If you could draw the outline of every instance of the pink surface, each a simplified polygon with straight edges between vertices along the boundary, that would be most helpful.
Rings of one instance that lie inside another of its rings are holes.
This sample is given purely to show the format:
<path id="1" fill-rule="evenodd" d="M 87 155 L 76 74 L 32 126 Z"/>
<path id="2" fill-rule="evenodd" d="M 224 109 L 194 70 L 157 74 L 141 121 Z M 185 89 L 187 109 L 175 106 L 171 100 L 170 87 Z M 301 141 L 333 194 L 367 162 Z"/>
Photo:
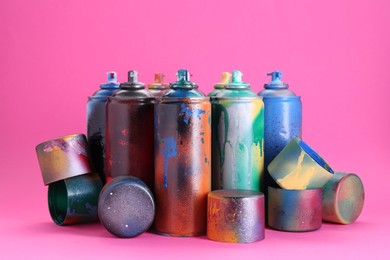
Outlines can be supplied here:
<path id="1" fill-rule="evenodd" d="M 263 258 L 270 255 L 274 258 L 355 258 L 386 259 L 390 258 L 389 189 L 388 167 L 390 122 L 389 117 L 390 99 L 390 32 L 389 1 L 365 1 L 339 0 L 317 1 L 306 0 L 292 1 L 113 1 L 36 1 L 2 0 L 0 4 L 0 81 L 1 90 L 0 115 L 1 122 L 0 150 L 2 181 L 0 192 L 0 259 L 54 259 L 121 257 L 220 258 Z M 175 71 L 180 68 L 188 68 L 203 92 L 209 92 L 213 84 L 219 81 L 221 72 L 239 69 L 245 74 L 244 78 L 257 93 L 268 80 L 265 73 L 277 69 L 282 70 L 293 91 L 302 96 L 304 111 L 304 124 L 303 137 L 334 169 L 355 172 L 362 178 L 366 191 L 366 202 L 364 210 L 355 224 L 347 226 L 325 224 L 319 231 L 307 233 L 288 233 L 266 230 L 266 240 L 246 245 L 225 244 L 209 241 L 204 237 L 187 239 L 164 237 L 148 233 L 133 239 L 115 239 L 99 224 L 60 227 L 53 224 L 49 215 L 46 198 L 47 188 L 43 186 L 34 148 L 39 142 L 73 133 L 85 133 L 85 106 L 87 99 L 105 79 L 105 71 L 117 70 L 120 81 L 124 81 L 127 69 L 139 70 L 140 81 L 151 82 L 155 71 L 165 71 L 168 81 L 174 80 Z"/>

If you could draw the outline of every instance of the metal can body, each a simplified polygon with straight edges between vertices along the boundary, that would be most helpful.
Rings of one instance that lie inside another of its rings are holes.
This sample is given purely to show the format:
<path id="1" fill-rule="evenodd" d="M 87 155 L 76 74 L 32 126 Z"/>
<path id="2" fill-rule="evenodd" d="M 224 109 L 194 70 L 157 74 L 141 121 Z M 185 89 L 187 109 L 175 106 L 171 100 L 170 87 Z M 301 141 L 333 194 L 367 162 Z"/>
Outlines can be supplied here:
<path id="1" fill-rule="evenodd" d="M 196 98 L 163 98 L 155 105 L 155 176 L 156 210 L 155 229 L 160 233 L 173 236 L 191 236 L 202 235 L 206 233 L 207 207 L 207 195 L 211 188 L 211 106 L 208 97 L 200 97 Z"/>
<path id="2" fill-rule="evenodd" d="M 265 160 L 265 166 L 267 170 L 269 164 L 281 151 L 293 138 L 297 137 L 301 138 L 302 134 L 302 104 L 299 96 L 292 96 L 284 97 L 272 96 L 270 97 L 263 97 L 264 107 L 265 105 L 264 116 L 265 127 L 264 130 L 264 138 Z M 266 184 L 273 186 L 274 182 L 267 172 L 265 179 Z"/>
<path id="3" fill-rule="evenodd" d="M 99 98 L 89 97 L 89 100 L 87 104 L 87 135 L 90 155 L 96 172 L 98 173 L 103 181 L 105 180 L 105 174 L 104 170 L 105 168 L 104 164 L 105 152 L 105 134 L 106 108 L 106 98 Z"/>
<path id="4" fill-rule="evenodd" d="M 119 89 L 119 82 L 117 82 L 117 75 L 115 71 L 107 72 L 107 82 L 100 84 L 100 88 L 93 95 L 88 97 L 87 107 L 87 133 L 89 153 L 95 170 L 100 176 L 103 182 L 105 182 L 105 135 L 106 113 L 106 103 L 107 97 L 113 95 L 115 91 Z"/>
<path id="5" fill-rule="evenodd" d="M 145 182 L 152 191 L 154 184 L 154 125 L 154 98 L 149 97 L 128 99 L 114 96 L 108 98 L 107 104 L 106 137 L 106 174 L 107 182 L 116 177 L 121 176 L 134 176 Z"/>
<path id="6" fill-rule="evenodd" d="M 268 166 L 272 161 L 283 149 L 291 140 L 297 137 L 302 138 L 302 105 L 300 97 L 289 89 L 289 85 L 281 80 L 282 76 L 282 71 L 275 71 L 267 74 L 268 76 L 272 76 L 272 80 L 268 83 L 264 85 L 264 89 L 257 94 L 263 98 L 265 109 L 264 115 L 265 129 L 264 129 L 265 145 L 265 186 L 279 187 L 269 174 L 268 170 Z M 266 188 L 265 192 L 269 191 Z"/>
<path id="7" fill-rule="evenodd" d="M 212 149 L 213 153 L 212 160 L 213 182 L 213 190 L 220 189 L 243 189 L 259 191 L 263 190 L 264 155 L 263 151 L 264 147 L 264 106 L 261 98 L 255 97 L 217 98 L 212 98 Z"/>

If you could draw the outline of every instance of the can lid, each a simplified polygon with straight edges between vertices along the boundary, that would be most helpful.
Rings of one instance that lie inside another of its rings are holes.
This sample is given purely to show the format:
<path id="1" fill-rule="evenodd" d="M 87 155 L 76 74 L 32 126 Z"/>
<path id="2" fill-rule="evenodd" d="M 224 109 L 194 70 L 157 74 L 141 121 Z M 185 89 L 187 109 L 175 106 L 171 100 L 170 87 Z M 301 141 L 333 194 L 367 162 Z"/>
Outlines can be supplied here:
<path id="1" fill-rule="evenodd" d="M 50 184 L 54 182 L 72 177 L 90 173 L 92 169 L 88 155 L 88 147 L 85 135 L 81 134 L 75 134 L 43 142 L 35 147 L 44 183 L 46 185 Z"/>
<path id="2" fill-rule="evenodd" d="M 184 69 L 180 69 L 177 73 L 177 81 L 175 82 L 170 83 L 170 87 L 174 89 L 177 88 L 182 88 L 195 89 L 199 87 L 195 84 L 195 83 L 190 80 L 191 75 L 192 76 L 188 71 Z"/>
<path id="3" fill-rule="evenodd" d="M 320 188 L 302 190 L 284 189 L 276 188 L 268 186 L 267 206 L 268 218 L 268 225 L 272 228 L 277 230 L 293 232 L 313 231 L 319 229 L 322 224 L 322 189 Z"/>
<path id="4" fill-rule="evenodd" d="M 264 85 L 264 88 L 269 89 L 286 89 L 289 87 L 288 84 L 287 84 L 282 81 L 281 82 L 282 72 L 277 70 L 270 73 L 267 73 L 267 76 L 271 76 L 272 77 L 271 82 L 268 83 Z"/>
<path id="5" fill-rule="evenodd" d="M 215 84 L 215 89 L 222 89 L 228 84 L 231 82 L 231 73 L 227 72 L 222 72 L 221 78 L 221 82 Z"/>
<path id="6" fill-rule="evenodd" d="M 168 84 L 164 84 L 164 82 L 165 74 L 160 72 L 155 72 L 154 77 L 154 82 L 149 84 L 148 83 L 148 88 L 151 89 L 169 89 Z"/>
<path id="7" fill-rule="evenodd" d="M 118 82 L 117 81 L 117 73 L 114 71 L 110 71 L 108 72 L 107 73 L 107 82 L 100 84 L 100 88 L 105 89 L 115 89 L 119 88 L 120 83 Z"/>
<path id="8" fill-rule="evenodd" d="M 121 176 L 115 178 L 104 186 L 99 196 L 98 209 L 99 218 L 101 222 L 108 231 L 114 235 L 125 238 L 129 238 L 137 236 L 148 230 L 154 221 L 155 211 L 155 204 L 153 196 L 146 184 L 136 177 L 126 176 Z"/>
<path id="9" fill-rule="evenodd" d="M 143 89 L 145 88 L 145 84 L 141 82 L 138 81 L 138 72 L 135 70 L 132 70 L 128 71 L 128 82 L 124 82 L 120 84 L 120 87 L 126 89 Z"/>
<path id="10" fill-rule="evenodd" d="M 258 241 L 264 239 L 265 222 L 264 201 L 264 195 L 260 192 L 249 190 L 216 190 L 208 193 L 208 210 L 207 237 L 212 240 L 221 242 L 240 243 L 248 243 Z"/>
<path id="11" fill-rule="evenodd" d="M 232 72 L 231 81 L 230 83 L 226 85 L 226 88 L 229 89 L 247 89 L 251 86 L 249 84 L 242 81 L 242 78 L 243 74 L 241 71 L 237 70 L 236 70 Z"/>
<path id="12" fill-rule="evenodd" d="M 330 180 L 323 186 L 322 207 L 322 220 L 342 224 L 350 224 L 356 221 L 362 211 L 364 204 L 364 186 L 359 176 L 353 173 L 341 172 L 336 172 Z"/>

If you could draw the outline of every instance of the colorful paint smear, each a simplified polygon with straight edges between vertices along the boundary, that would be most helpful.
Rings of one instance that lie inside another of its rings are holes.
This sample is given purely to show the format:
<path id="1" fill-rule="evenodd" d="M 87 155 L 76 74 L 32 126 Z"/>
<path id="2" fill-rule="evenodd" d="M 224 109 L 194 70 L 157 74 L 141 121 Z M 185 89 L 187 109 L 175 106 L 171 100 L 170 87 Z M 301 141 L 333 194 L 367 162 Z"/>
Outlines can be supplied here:
<path id="1" fill-rule="evenodd" d="M 268 187 L 268 224 L 271 228 L 282 231 L 298 232 L 305 231 L 311 231 L 319 229 L 322 223 L 322 192 L 321 188 L 304 190 L 288 190 Z"/>
<path id="2" fill-rule="evenodd" d="M 208 210 L 207 233 L 207 237 L 212 240 L 221 242 L 238 243 L 250 243 L 264 239 L 265 235 L 264 196 L 262 193 L 248 190 L 216 190 L 218 191 L 213 191 L 208 194 Z"/>
<path id="3" fill-rule="evenodd" d="M 349 224 L 354 223 L 359 216 L 363 209 L 364 203 L 364 187 L 360 178 L 356 174 L 350 173 L 336 172 L 332 178 L 323 186 L 322 207 L 322 219 L 325 221 L 343 224 Z"/>
<path id="4" fill-rule="evenodd" d="M 81 134 L 75 134 L 47 141 L 36 146 L 36 151 L 43 179 L 45 185 L 72 177 L 89 173 L 93 171 L 88 155 L 88 144 L 85 136 Z"/>
<path id="5" fill-rule="evenodd" d="M 274 159 L 268 166 L 268 171 L 272 177 L 281 188 L 294 190 L 295 189 L 299 190 L 321 188 L 333 175 L 333 171 L 327 163 L 311 148 L 308 145 L 298 138 L 293 138 L 289 143 Z"/>

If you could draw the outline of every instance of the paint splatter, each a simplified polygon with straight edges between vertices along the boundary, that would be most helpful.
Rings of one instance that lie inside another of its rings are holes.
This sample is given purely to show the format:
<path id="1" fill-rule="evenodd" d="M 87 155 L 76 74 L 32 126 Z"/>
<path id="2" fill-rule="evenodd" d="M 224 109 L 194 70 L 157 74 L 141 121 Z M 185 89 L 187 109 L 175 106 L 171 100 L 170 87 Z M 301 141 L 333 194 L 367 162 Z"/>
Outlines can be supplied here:
<path id="1" fill-rule="evenodd" d="M 201 114 L 205 114 L 205 110 L 195 108 L 191 109 L 190 109 L 183 103 L 181 103 L 180 106 L 181 109 L 179 113 L 183 115 L 184 119 L 183 120 L 188 126 L 189 120 L 192 117 L 197 117 L 200 121 L 201 117 L 200 118 Z"/>
<path id="2" fill-rule="evenodd" d="M 298 159 L 297 166 L 288 174 L 283 178 L 278 180 L 278 183 L 283 187 L 293 187 L 293 189 L 302 190 L 306 189 L 309 184 L 312 177 L 315 173 L 315 171 L 314 167 L 311 167 L 306 171 L 303 170 L 302 164 L 304 160 L 305 154 L 302 150 L 301 153 Z"/>
<path id="3" fill-rule="evenodd" d="M 127 130 L 129 129 L 125 128 L 121 131 L 121 133 L 123 136 L 127 136 L 129 131 Z"/>
<path id="4" fill-rule="evenodd" d="M 119 145 L 123 146 L 127 146 L 128 144 L 128 142 L 122 139 L 121 138 L 118 142 Z"/>
<path id="5" fill-rule="evenodd" d="M 72 138 L 68 138 L 58 139 L 54 140 L 45 145 L 43 149 L 44 152 L 47 153 L 54 151 L 59 151 L 61 150 L 67 153 L 71 151 L 72 150 L 76 152 L 78 154 L 87 156 L 87 150 L 82 139 L 77 136 L 76 136 Z"/>
<path id="6" fill-rule="evenodd" d="M 168 162 L 169 158 L 175 157 L 177 154 L 177 144 L 175 140 L 174 139 L 173 134 L 172 136 L 165 138 L 164 139 L 165 145 L 161 153 L 163 154 L 164 158 L 164 181 L 163 185 L 164 189 L 167 189 L 168 185 L 167 175 L 168 173 Z"/>

